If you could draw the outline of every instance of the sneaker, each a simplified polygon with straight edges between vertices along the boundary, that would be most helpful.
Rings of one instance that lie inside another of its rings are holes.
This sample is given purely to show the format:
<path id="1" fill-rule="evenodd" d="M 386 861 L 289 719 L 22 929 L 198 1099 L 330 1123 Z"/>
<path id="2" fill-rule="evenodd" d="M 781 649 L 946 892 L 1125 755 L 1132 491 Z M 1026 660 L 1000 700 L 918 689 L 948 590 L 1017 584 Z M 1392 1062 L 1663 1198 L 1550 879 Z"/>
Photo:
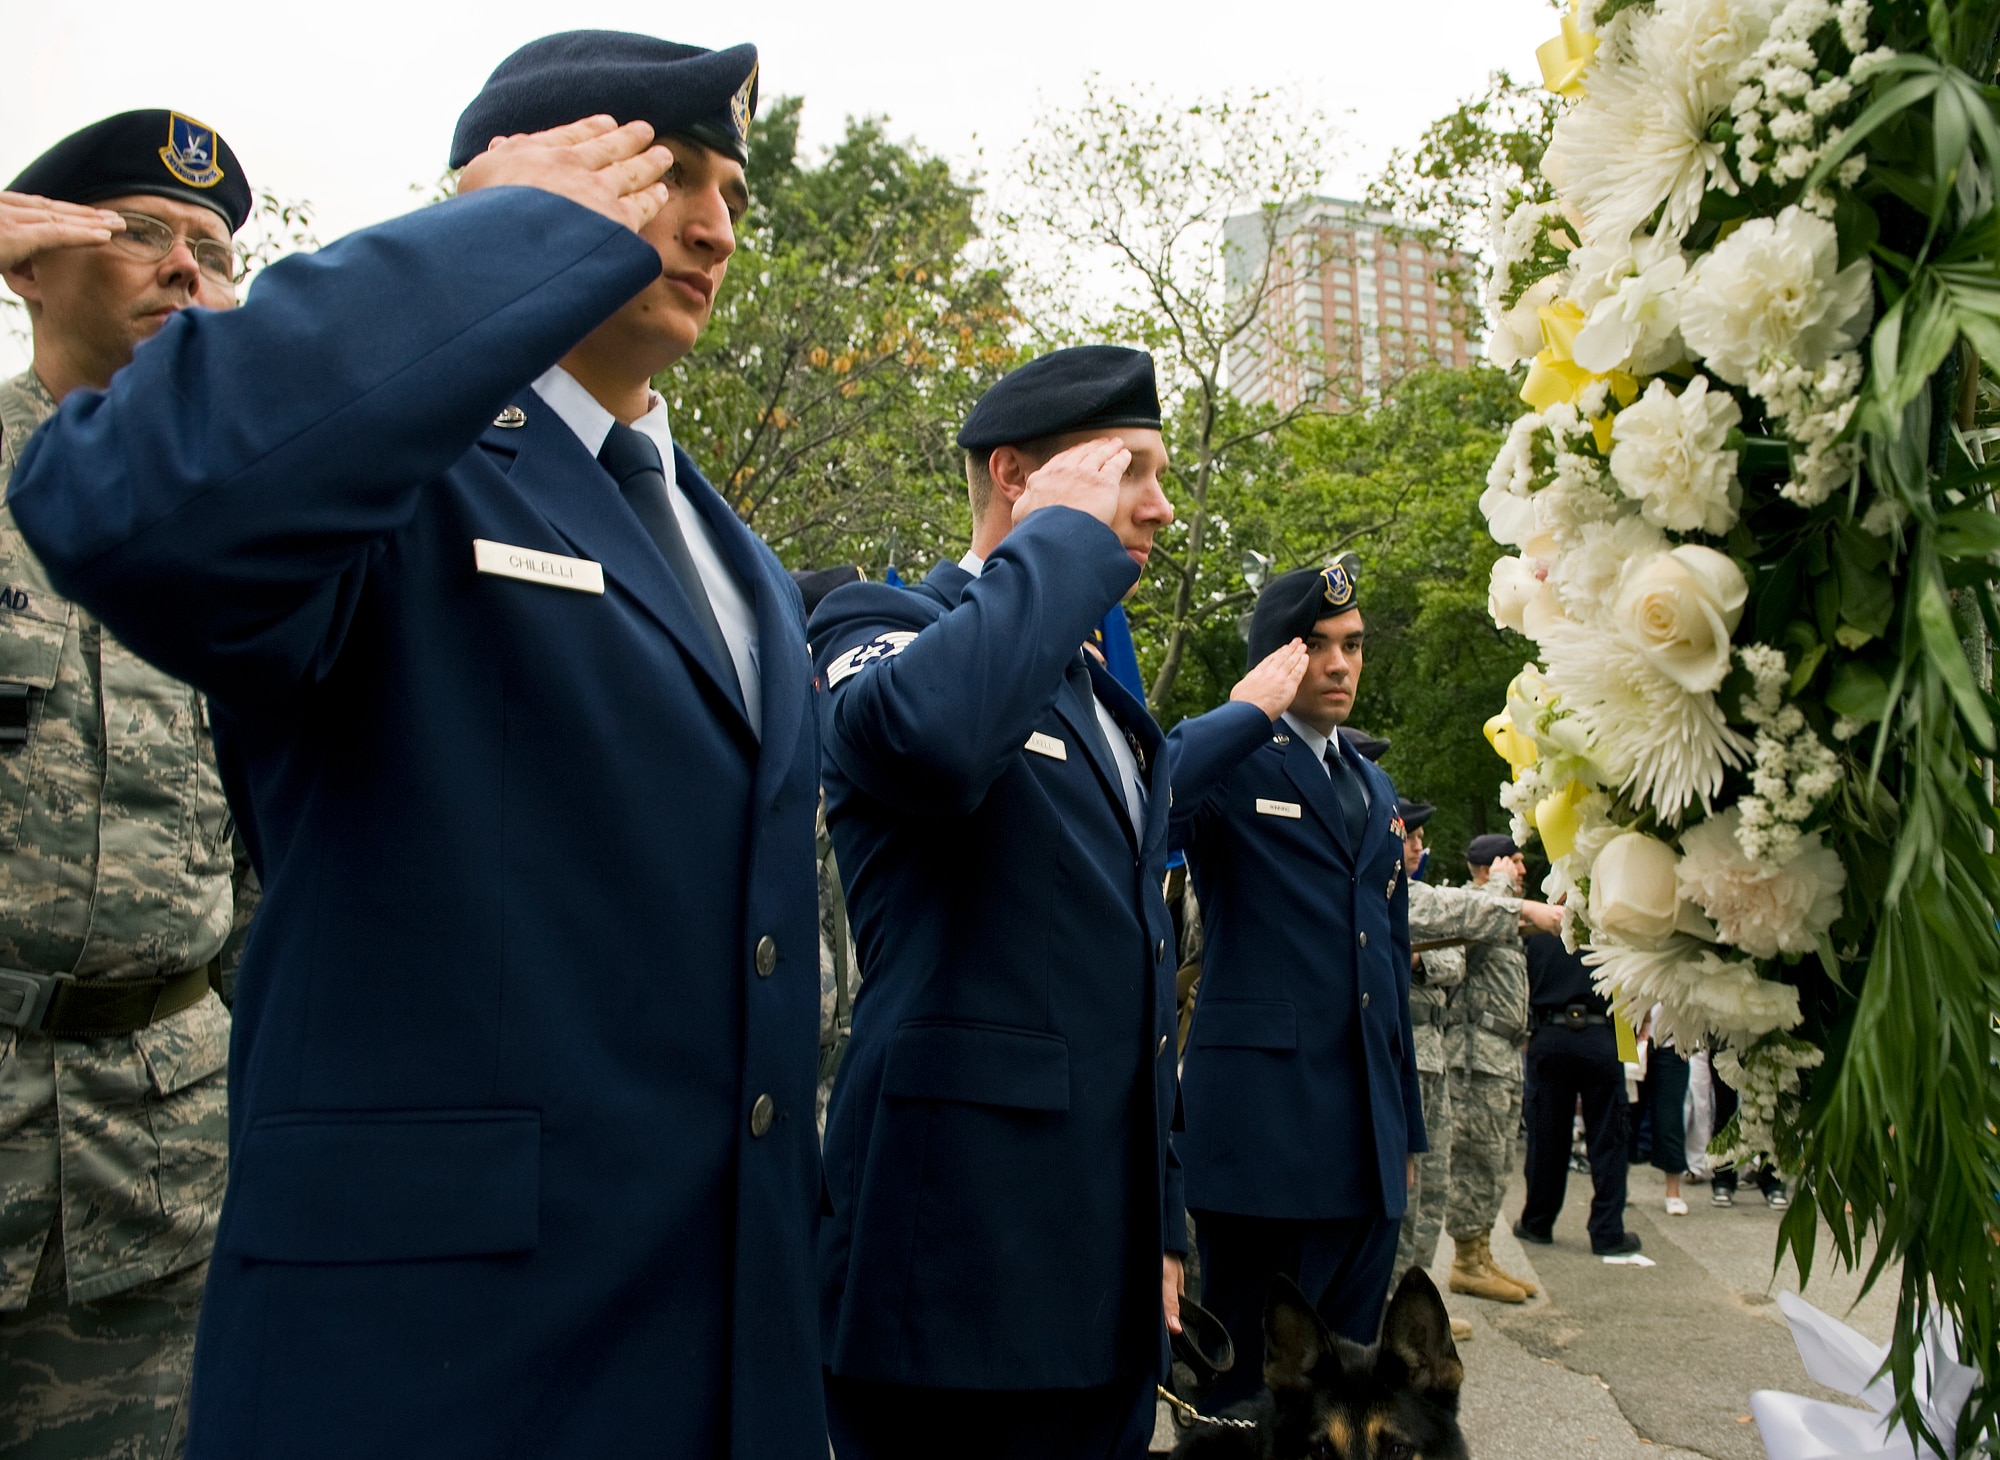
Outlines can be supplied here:
<path id="1" fill-rule="evenodd" d="M 1513 1234 L 1520 1240 L 1538 1245 L 1553 1245 L 1553 1239 L 1552 1235 L 1536 1233 L 1525 1227 L 1524 1223 L 1517 1221 L 1513 1227 Z"/>
<path id="2" fill-rule="evenodd" d="M 1688 1203 L 1681 1197 L 1666 1197 L 1664 1204 L 1665 1213 L 1671 1216 L 1686 1216 L 1689 1212 Z"/>
<path id="3" fill-rule="evenodd" d="M 1619 1256 L 1637 1253 L 1642 1249 L 1642 1242 L 1638 1234 L 1627 1231 L 1612 1243 L 1605 1245 L 1592 1244 L 1593 1255 L 1604 1256 Z"/>
<path id="4" fill-rule="evenodd" d="M 1713 1206 L 1720 1208 L 1728 1208 L 1734 1206 L 1734 1194 L 1732 1190 L 1724 1186 L 1718 1185 L 1711 1189 L 1711 1202 Z"/>
<path id="5" fill-rule="evenodd" d="M 1789 1197 L 1783 1184 L 1779 1183 L 1772 1186 L 1764 1191 L 1764 1198 L 1768 1207 L 1774 1210 L 1786 1210 L 1790 1204 Z"/>

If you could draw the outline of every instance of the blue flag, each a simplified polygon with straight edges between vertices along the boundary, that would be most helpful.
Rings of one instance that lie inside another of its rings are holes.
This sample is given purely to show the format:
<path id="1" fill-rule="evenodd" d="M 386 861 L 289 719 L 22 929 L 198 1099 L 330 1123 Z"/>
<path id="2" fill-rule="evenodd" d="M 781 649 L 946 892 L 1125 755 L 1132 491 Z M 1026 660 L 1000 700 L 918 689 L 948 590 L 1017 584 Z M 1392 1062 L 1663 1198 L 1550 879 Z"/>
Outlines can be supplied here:
<path id="1" fill-rule="evenodd" d="M 1108 671 L 1143 704 L 1146 695 L 1128 622 L 1122 605 L 1116 605 L 1106 615 L 1093 637 L 1105 660 Z"/>
<path id="2" fill-rule="evenodd" d="M 908 586 L 897 571 L 894 566 L 889 566 L 885 571 L 884 581 L 887 585 L 901 588 Z"/>

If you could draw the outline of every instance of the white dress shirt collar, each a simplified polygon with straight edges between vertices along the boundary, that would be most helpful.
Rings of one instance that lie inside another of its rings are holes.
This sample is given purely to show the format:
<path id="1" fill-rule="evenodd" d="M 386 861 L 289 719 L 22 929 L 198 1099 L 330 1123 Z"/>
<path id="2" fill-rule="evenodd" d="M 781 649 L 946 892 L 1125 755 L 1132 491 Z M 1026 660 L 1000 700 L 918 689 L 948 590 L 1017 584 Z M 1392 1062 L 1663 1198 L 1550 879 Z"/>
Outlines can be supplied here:
<path id="1" fill-rule="evenodd" d="M 969 550 L 959 561 L 958 566 L 970 576 L 977 579 L 983 571 L 985 558 L 973 551 Z"/>
<path id="2" fill-rule="evenodd" d="M 1330 743 L 1330 738 L 1308 725 L 1288 710 L 1281 717 L 1285 723 L 1312 751 L 1315 757 L 1324 766 L 1326 754 Z"/>

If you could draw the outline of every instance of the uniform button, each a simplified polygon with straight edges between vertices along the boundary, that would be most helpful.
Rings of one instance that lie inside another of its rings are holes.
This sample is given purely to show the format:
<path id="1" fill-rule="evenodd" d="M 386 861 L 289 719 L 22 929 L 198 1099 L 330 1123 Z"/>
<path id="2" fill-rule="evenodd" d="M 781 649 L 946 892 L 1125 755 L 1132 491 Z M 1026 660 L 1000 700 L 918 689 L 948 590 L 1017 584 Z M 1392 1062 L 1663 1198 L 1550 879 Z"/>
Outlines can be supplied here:
<path id="1" fill-rule="evenodd" d="M 756 946 L 754 956 L 754 964 L 757 974 L 761 977 L 767 977 L 774 971 L 777 960 L 777 945 L 771 936 L 767 935 L 760 938 Z"/>
<path id="2" fill-rule="evenodd" d="M 1368 993 L 1364 992 L 1361 997 L 1360 1003 L 1362 1008 L 1365 1009 L 1369 1006 L 1370 1001 L 1370 997 Z"/>
<path id="3" fill-rule="evenodd" d="M 1168 1045 L 1168 1036 L 1162 1035 L 1159 1040 L 1156 1050 L 1156 1058 L 1164 1054 Z"/>
<path id="4" fill-rule="evenodd" d="M 774 1119 L 775 1107 L 773 1100 L 768 1094 L 761 1094 L 754 1102 L 750 1116 L 750 1129 L 753 1137 L 761 1137 L 768 1132 Z"/>
<path id="5" fill-rule="evenodd" d="M 1368 935 L 1364 932 L 1358 933 L 1358 945 L 1363 948 L 1368 947 Z"/>
<path id="6" fill-rule="evenodd" d="M 1156 950 L 1155 955 L 1156 961 L 1164 957 L 1166 949 L 1166 942 L 1163 938 L 1156 942 Z"/>

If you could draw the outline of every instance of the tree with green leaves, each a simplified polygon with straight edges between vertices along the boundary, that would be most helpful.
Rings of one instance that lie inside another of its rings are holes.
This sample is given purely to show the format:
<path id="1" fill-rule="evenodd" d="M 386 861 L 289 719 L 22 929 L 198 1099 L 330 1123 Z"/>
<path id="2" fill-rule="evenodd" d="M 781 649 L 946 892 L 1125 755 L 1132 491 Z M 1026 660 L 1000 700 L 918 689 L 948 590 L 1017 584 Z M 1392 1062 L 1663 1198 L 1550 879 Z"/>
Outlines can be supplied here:
<path id="1" fill-rule="evenodd" d="M 965 534 L 962 457 L 951 438 L 972 403 L 1017 357 L 1007 272 L 982 247 L 973 207 L 978 193 L 942 160 L 890 139 L 882 119 L 850 120 L 844 138 L 815 163 L 799 155 L 800 98 L 779 98 L 768 105 L 752 137 L 746 176 L 753 199 L 711 321 L 686 365 L 660 377 L 677 435 L 742 518 L 795 566 L 861 563 L 870 573 L 956 551 Z"/>

